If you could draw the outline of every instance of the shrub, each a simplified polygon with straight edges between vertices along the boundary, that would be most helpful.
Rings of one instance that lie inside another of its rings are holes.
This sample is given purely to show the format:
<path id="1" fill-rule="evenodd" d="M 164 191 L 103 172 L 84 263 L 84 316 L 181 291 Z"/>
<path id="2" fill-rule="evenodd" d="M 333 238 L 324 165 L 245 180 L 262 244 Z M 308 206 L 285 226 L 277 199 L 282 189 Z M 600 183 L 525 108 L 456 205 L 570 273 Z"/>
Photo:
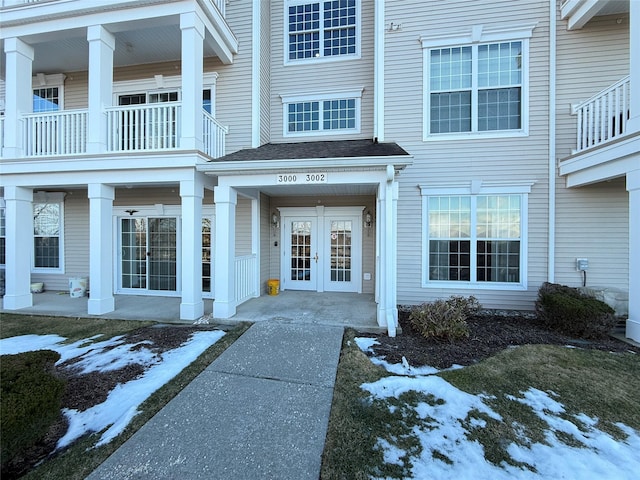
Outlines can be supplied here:
<path id="1" fill-rule="evenodd" d="M 540 288 L 535 306 L 539 320 L 547 327 L 564 334 L 580 338 L 601 338 L 607 335 L 615 325 L 617 321 L 614 315 L 614 310 L 605 303 L 601 301 L 583 294 L 577 289 L 562 285 L 545 282 Z"/>
<path id="2" fill-rule="evenodd" d="M 41 440 L 52 425 L 60 416 L 61 400 L 64 390 L 64 381 L 56 377 L 51 373 L 53 365 L 61 357 L 58 353 L 48 350 L 41 350 L 13 355 L 2 355 L 0 362 L 2 370 L 0 388 L 1 454 L 3 475 L 10 464 L 12 459 Z"/>
<path id="3" fill-rule="evenodd" d="M 481 306 L 474 296 L 468 298 L 457 296 L 453 296 L 447 299 L 440 299 L 430 303 L 426 303 L 412 308 L 410 312 L 409 319 L 412 326 L 421 334 L 426 338 L 436 338 L 450 340 L 450 341 L 468 337 L 469 335 L 469 328 L 466 320 L 468 316 L 476 313 L 480 310 Z"/>

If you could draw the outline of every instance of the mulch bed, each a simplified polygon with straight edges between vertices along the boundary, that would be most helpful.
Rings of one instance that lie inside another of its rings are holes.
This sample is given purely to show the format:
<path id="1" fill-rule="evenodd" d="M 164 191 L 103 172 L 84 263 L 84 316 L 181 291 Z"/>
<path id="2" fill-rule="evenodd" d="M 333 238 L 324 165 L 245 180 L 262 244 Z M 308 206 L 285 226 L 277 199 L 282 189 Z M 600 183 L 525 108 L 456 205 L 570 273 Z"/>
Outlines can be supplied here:
<path id="1" fill-rule="evenodd" d="M 640 349 L 612 337 L 608 337 L 596 340 L 583 340 L 572 338 L 545 328 L 531 315 L 516 315 L 484 314 L 472 317 L 467 320 L 470 328 L 470 338 L 455 341 L 451 341 L 423 338 L 411 325 L 408 319 L 409 311 L 399 311 L 399 322 L 402 333 L 393 338 L 386 335 L 375 336 L 379 344 L 372 347 L 376 356 L 383 357 L 388 363 L 401 363 L 403 356 L 411 366 L 422 366 L 426 365 L 441 369 L 457 365 L 467 366 L 487 358 L 511 346 L 534 344 L 569 345 L 585 348 L 619 352 L 633 351 L 640 353 Z"/>

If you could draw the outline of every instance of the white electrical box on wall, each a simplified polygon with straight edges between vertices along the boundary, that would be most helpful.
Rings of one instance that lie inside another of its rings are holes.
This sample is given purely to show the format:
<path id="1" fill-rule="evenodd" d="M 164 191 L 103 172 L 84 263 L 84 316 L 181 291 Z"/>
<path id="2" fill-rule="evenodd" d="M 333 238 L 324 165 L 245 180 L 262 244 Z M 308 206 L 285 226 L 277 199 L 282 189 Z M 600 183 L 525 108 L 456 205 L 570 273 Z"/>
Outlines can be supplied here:
<path id="1" fill-rule="evenodd" d="M 588 270 L 588 259 L 584 258 L 576 258 L 576 270 L 579 271 L 584 271 Z"/>

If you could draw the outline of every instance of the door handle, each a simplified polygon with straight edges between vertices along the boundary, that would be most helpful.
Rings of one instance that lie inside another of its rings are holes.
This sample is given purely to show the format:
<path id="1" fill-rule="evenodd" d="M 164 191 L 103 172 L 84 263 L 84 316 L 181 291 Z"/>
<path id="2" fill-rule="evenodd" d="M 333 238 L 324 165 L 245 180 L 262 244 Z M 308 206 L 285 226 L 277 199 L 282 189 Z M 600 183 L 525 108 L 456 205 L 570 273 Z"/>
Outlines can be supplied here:
<path id="1" fill-rule="evenodd" d="M 314 258 L 316 263 L 318 262 L 318 256 L 317 251 Z"/>

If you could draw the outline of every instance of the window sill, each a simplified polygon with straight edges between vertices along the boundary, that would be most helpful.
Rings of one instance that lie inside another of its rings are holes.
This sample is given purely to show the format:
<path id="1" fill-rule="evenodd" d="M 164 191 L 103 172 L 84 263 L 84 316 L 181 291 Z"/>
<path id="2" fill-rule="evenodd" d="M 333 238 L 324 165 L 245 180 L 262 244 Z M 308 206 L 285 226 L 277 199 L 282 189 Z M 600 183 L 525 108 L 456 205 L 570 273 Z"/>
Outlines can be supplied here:
<path id="1" fill-rule="evenodd" d="M 422 288 L 431 289 L 453 289 L 457 290 L 461 289 L 468 290 L 492 290 L 515 291 L 523 291 L 527 290 L 526 284 L 520 283 L 490 282 L 479 282 L 473 283 L 469 282 L 447 281 L 430 281 L 426 283 L 424 281 L 421 286 Z"/>
<path id="2" fill-rule="evenodd" d="M 470 140 L 468 141 L 476 140 L 513 138 L 521 138 L 530 136 L 526 130 L 515 130 L 513 131 L 497 131 L 483 132 L 443 134 L 431 134 L 423 137 L 423 142 L 434 142 L 451 141 Z"/>
<path id="3" fill-rule="evenodd" d="M 335 56 L 321 57 L 313 57 L 302 59 L 293 59 L 295 60 L 285 59 L 284 62 L 284 66 L 304 66 L 320 64 L 354 60 L 358 60 L 361 59 L 361 53 L 356 54 L 342 55 Z"/>

